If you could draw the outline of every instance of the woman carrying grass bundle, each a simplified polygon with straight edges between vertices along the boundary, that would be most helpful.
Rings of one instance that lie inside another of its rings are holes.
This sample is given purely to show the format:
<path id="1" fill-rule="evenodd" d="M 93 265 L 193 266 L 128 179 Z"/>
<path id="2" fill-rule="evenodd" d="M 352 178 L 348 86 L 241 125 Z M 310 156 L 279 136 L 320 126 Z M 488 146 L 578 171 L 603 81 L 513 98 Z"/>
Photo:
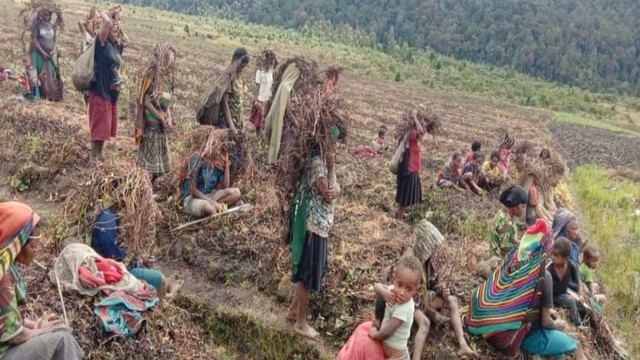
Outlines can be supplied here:
<path id="1" fill-rule="evenodd" d="M 32 38 L 31 47 L 31 60 L 36 69 L 39 78 L 42 84 L 41 89 L 41 97 L 47 100 L 54 101 L 62 101 L 63 97 L 63 87 L 61 78 L 59 72 L 56 41 L 57 39 L 57 32 L 63 28 L 64 24 L 62 18 L 60 9 L 52 3 L 47 6 L 44 6 L 38 11 L 37 16 L 32 26 L 31 33 Z M 52 14 L 55 10 L 58 19 L 55 26 L 51 22 Z"/>
<path id="2" fill-rule="evenodd" d="M 37 360 L 72 360 L 81 359 L 84 355 L 82 350 L 71 333 L 71 329 L 55 316 L 45 314 L 40 318 L 34 320 L 23 317 L 22 308 L 27 299 L 26 287 L 22 279 L 21 272 L 16 263 L 28 266 L 33 262 L 41 242 L 40 217 L 27 205 L 16 202 L 0 203 L 0 277 L 0 358 L 4 360 L 18 360 L 22 359 Z"/>
<path id="3" fill-rule="evenodd" d="M 197 118 L 200 124 L 205 125 L 212 125 L 224 129 L 230 129 L 234 135 L 238 135 L 242 133 L 243 128 L 241 112 L 242 106 L 242 100 L 241 96 L 243 87 L 240 75 L 249 63 L 249 54 L 245 48 L 237 48 L 233 54 L 231 63 L 215 81 L 212 89 L 201 98 L 197 110 Z"/>
<path id="4" fill-rule="evenodd" d="M 139 145 L 139 162 L 150 174 L 153 182 L 159 177 L 170 171 L 170 157 L 167 133 L 172 126 L 170 110 L 174 87 L 175 51 L 171 44 L 163 42 L 156 46 L 151 66 L 147 70 L 142 81 L 138 102 L 138 117 L 136 121 L 136 141 Z"/>
<path id="5" fill-rule="evenodd" d="M 398 207 L 395 218 L 404 219 L 405 207 L 420 203 L 422 200 L 422 187 L 420 177 L 422 158 L 420 146 L 420 142 L 425 133 L 425 130 L 415 114 L 413 114 L 414 122 L 410 128 L 403 135 L 406 140 L 406 149 L 399 167 L 397 178 L 396 202 L 398 203 Z"/>
<path id="6" fill-rule="evenodd" d="M 308 170 L 299 183 L 293 206 L 289 244 L 292 253 L 293 271 L 292 281 L 297 284 L 295 295 L 287 315 L 287 319 L 295 322 L 294 330 L 303 336 L 313 338 L 318 336 L 318 332 L 309 325 L 307 321 L 310 295 L 310 291 L 319 291 L 324 277 L 327 271 L 327 265 L 328 251 L 327 246 L 328 236 L 334 220 L 334 201 L 340 194 L 340 186 L 336 183 L 335 166 L 328 167 L 327 161 L 317 147 L 311 150 L 311 158 Z M 340 130 L 334 126 L 331 136 L 332 141 L 337 141 L 340 135 Z M 334 159 L 330 159 L 332 166 Z"/>
<path id="7" fill-rule="evenodd" d="M 101 26 L 96 39 L 95 50 L 95 79 L 89 92 L 89 117 L 91 144 L 91 162 L 95 164 L 104 161 L 103 148 L 105 142 L 117 136 L 117 120 L 118 114 L 117 103 L 122 84 L 122 80 L 120 76 L 120 68 L 122 61 L 121 54 L 125 44 L 122 39 L 122 32 L 118 20 L 120 12 L 113 10 L 109 13 L 100 11 Z"/>

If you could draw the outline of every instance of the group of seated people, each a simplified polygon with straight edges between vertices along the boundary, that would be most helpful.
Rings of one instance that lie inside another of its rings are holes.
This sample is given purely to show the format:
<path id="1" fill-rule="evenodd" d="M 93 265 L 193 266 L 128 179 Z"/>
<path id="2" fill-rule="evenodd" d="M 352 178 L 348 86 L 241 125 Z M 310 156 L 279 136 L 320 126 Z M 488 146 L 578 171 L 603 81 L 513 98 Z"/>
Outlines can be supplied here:
<path id="1" fill-rule="evenodd" d="M 481 143 L 478 141 L 474 141 L 471 148 L 464 158 L 457 152 L 453 154 L 451 159 L 443 165 L 437 176 L 436 184 L 438 188 L 448 188 L 457 190 L 462 192 L 466 191 L 470 191 L 477 195 L 482 195 L 486 192 L 498 188 L 505 182 L 508 168 L 504 168 L 501 164 L 505 162 L 504 157 L 499 150 L 493 151 L 487 160 L 485 156 L 481 151 Z"/>

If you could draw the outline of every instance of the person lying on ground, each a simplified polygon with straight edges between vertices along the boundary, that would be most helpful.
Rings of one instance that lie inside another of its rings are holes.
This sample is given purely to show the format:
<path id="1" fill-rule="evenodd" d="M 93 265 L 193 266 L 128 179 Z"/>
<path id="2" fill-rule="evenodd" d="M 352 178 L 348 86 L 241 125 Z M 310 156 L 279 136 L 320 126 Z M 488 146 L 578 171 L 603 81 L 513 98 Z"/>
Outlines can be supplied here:
<path id="1" fill-rule="evenodd" d="M 599 251 L 595 246 L 589 245 L 583 250 L 583 263 L 579 267 L 581 277 L 589 292 L 601 306 L 606 300 L 606 296 L 599 293 L 599 286 L 594 280 L 594 272 L 597 270 L 599 262 Z"/>
<path id="2" fill-rule="evenodd" d="M 440 281 L 433 259 L 433 254 L 444 241 L 444 238 L 438 229 L 425 219 L 416 229 L 416 235 L 412 249 L 407 251 L 420 261 L 426 281 L 426 296 L 421 299 L 417 294 L 417 307 L 413 318 L 418 327 L 414 343 L 413 360 L 418 360 L 422 358 L 422 352 L 432 324 L 437 327 L 449 320 L 456 335 L 459 349 L 458 356 L 465 356 L 476 357 L 477 353 L 470 348 L 464 336 L 458 300 L 453 296 L 445 283 Z M 444 309 L 449 309 L 449 319 L 438 312 Z"/>
<path id="3" fill-rule="evenodd" d="M 119 225 L 119 219 L 115 212 L 115 204 L 101 212 L 96 219 L 93 227 L 91 241 L 91 247 L 102 257 L 115 260 L 122 263 L 126 257 L 126 253 L 117 238 Z M 163 274 L 159 271 L 151 268 L 155 264 L 155 259 L 141 259 L 133 258 L 129 265 L 128 270 L 135 278 L 143 281 L 152 286 L 157 292 L 158 297 L 162 299 L 163 297 L 172 298 L 176 295 L 183 283 L 182 281 L 176 281 L 169 283 Z"/>
<path id="4" fill-rule="evenodd" d="M 542 289 L 540 309 L 540 316 L 532 322 L 529 331 L 522 341 L 520 349 L 527 354 L 553 358 L 561 357 L 568 354 L 574 354 L 576 360 L 585 360 L 587 359 L 581 347 L 580 343 L 563 332 L 567 325 L 565 321 L 552 318 L 553 303 L 553 292 L 554 282 L 549 271 L 545 271 Z"/>
<path id="5" fill-rule="evenodd" d="M 499 200 L 505 209 L 500 209 L 495 215 L 489 236 L 489 241 L 493 255 L 502 259 L 519 241 L 518 230 L 516 223 L 516 219 L 522 216 L 525 212 L 527 199 L 527 193 L 522 187 L 516 186 L 512 186 L 501 193 Z"/>
<path id="6" fill-rule="evenodd" d="M 467 152 L 467 153 L 464 160 L 464 164 L 466 164 L 472 161 L 473 161 L 473 154 L 476 152 L 480 152 L 481 150 L 482 145 L 480 141 L 476 140 L 471 144 L 471 150 Z"/>
<path id="7" fill-rule="evenodd" d="M 484 178 L 481 171 L 482 165 L 484 161 L 484 154 L 477 152 L 472 155 L 472 161 L 467 163 L 463 168 L 462 173 L 462 177 L 465 185 L 469 190 L 475 194 L 480 196 L 484 195 L 484 190 L 480 187 L 484 182 Z"/>
<path id="8" fill-rule="evenodd" d="M 187 214 L 196 218 L 203 218 L 225 210 L 229 206 L 235 205 L 241 198 L 241 193 L 239 189 L 230 187 L 230 162 L 226 150 L 218 151 L 211 150 L 202 154 L 195 153 L 190 156 L 184 167 L 181 184 L 182 190 L 183 206 Z"/>
<path id="9" fill-rule="evenodd" d="M 560 237 L 554 242 L 551 254 L 552 263 L 549 265 L 548 270 L 552 277 L 553 283 L 553 297 L 554 305 L 568 310 L 570 320 L 575 327 L 580 327 L 582 323 L 579 311 L 579 304 L 585 304 L 585 296 L 577 265 L 570 260 L 571 248 L 571 242 L 564 237 Z M 577 300 L 567 292 L 570 281 L 576 284 L 578 296 Z"/>
<path id="10" fill-rule="evenodd" d="M 452 159 L 448 162 L 444 164 L 439 173 L 437 179 L 436 184 L 438 188 L 452 188 L 461 192 L 465 191 L 461 173 L 462 159 L 460 153 L 453 153 Z"/>
<path id="11" fill-rule="evenodd" d="M 19 307 L 25 303 L 27 299 L 26 287 L 22 279 L 21 272 L 16 263 L 28 266 L 35 260 L 41 240 L 40 217 L 29 206 L 16 202 L 0 203 L 0 255 L 2 259 L 0 271 L 0 347 L 0 358 L 4 360 L 17 360 L 21 359 L 38 360 L 71 360 L 82 359 L 84 353 L 71 333 L 71 329 L 54 315 L 45 313 L 41 318 L 33 320 L 24 317 Z"/>

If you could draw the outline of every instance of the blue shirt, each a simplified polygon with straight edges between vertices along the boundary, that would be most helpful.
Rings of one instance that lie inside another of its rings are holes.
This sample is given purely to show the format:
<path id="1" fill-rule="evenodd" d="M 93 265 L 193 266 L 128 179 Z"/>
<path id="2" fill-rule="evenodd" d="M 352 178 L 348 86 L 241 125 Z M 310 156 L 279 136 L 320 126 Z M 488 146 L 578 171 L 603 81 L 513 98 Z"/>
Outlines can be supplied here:
<path id="1" fill-rule="evenodd" d="M 119 226 L 119 220 L 116 214 L 109 208 L 107 208 L 97 216 L 92 232 L 91 246 L 101 257 L 113 259 L 117 261 L 123 261 L 126 256 L 124 251 L 119 246 L 117 243 L 117 230 Z"/>
<path id="2" fill-rule="evenodd" d="M 206 195 L 213 193 L 216 189 L 217 185 L 223 182 L 224 178 L 224 172 L 219 167 L 210 164 L 202 160 L 200 163 L 197 173 L 196 184 L 196 188 L 201 192 Z M 182 193 L 183 199 L 190 195 L 189 186 L 190 188 L 190 180 L 189 176 L 192 170 L 196 165 L 200 155 L 195 154 L 190 157 L 188 163 L 187 172 L 182 185 Z"/>

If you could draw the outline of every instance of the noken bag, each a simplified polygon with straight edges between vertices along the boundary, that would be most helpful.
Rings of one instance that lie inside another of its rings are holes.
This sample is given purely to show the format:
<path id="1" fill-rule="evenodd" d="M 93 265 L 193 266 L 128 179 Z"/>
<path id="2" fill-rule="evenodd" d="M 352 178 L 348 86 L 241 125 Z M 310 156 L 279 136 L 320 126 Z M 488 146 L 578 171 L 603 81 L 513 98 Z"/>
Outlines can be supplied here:
<path id="1" fill-rule="evenodd" d="M 398 174 L 400 164 L 403 158 L 404 153 L 406 150 L 406 146 L 407 142 L 406 139 L 406 135 L 400 142 L 390 162 L 389 166 L 389 170 L 394 174 Z"/>
<path id="2" fill-rule="evenodd" d="M 95 69 L 95 45 L 96 39 L 94 39 L 92 43 L 86 51 L 80 55 L 74 64 L 72 70 L 72 81 L 77 90 L 83 92 L 89 90 L 93 82 Z"/>

